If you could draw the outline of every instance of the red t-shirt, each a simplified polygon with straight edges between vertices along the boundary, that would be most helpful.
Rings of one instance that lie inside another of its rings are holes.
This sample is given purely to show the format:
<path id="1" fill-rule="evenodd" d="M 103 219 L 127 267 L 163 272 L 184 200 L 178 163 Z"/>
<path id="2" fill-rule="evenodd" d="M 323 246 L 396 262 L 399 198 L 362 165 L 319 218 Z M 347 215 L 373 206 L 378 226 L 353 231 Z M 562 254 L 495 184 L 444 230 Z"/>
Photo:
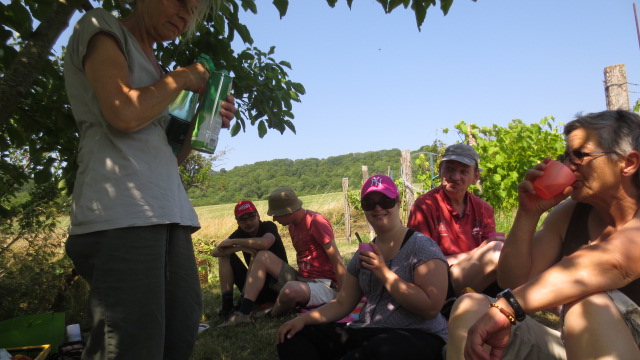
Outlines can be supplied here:
<path id="1" fill-rule="evenodd" d="M 323 246 L 334 240 L 334 235 L 332 227 L 329 221 L 322 215 L 313 211 L 305 210 L 305 216 L 299 224 L 292 224 L 287 226 L 296 252 L 299 276 L 311 279 L 330 279 L 335 282 L 336 280 L 335 270 L 331 261 Z"/>
<path id="2" fill-rule="evenodd" d="M 430 237 L 437 242 L 445 256 L 453 255 L 470 251 L 477 247 L 495 231 L 494 210 L 487 202 L 468 192 L 465 197 L 466 206 L 464 214 L 459 214 L 453 207 L 450 200 L 446 195 L 442 186 L 440 186 L 419 197 L 413 205 L 408 218 L 408 227 Z"/>

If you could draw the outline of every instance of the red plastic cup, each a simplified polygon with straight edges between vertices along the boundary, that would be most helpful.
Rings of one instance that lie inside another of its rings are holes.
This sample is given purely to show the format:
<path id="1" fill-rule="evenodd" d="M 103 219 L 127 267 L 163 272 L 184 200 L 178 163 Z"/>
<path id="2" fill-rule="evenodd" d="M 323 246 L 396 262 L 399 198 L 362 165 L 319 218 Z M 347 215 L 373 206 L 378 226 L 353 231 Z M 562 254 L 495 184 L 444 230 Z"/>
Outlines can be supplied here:
<path id="1" fill-rule="evenodd" d="M 374 250 L 370 243 L 359 243 L 359 252 L 366 251 L 374 252 Z"/>
<path id="2" fill-rule="evenodd" d="M 544 199 L 549 199 L 561 193 L 564 189 L 572 184 L 576 180 L 572 171 L 562 163 L 552 159 L 547 165 L 543 172 L 542 176 L 535 179 L 533 183 L 533 186 L 537 194 Z"/>

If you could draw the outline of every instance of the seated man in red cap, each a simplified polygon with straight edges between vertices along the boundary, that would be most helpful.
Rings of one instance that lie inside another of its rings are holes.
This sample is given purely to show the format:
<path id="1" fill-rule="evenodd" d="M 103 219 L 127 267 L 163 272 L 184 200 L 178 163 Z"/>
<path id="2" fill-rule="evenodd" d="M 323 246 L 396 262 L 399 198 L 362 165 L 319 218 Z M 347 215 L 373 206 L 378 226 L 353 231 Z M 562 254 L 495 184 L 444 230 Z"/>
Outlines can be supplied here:
<path id="1" fill-rule="evenodd" d="M 267 214 L 280 224 L 288 227 L 292 243 L 296 251 L 298 270 L 294 269 L 285 261 L 266 251 L 258 252 L 249 271 L 239 310 L 230 316 L 227 322 L 218 327 L 230 326 L 252 322 L 250 314 L 260 289 L 264 286 L 267 274 L 277 278 L 276 288 L 281 289 L 270 315 L 275 317 L 280 316 L 299 306 L 312 307 L 321 305 L 334 299 L 346 271 L 344 263 L 335 242 L 333 230 L 328 220 L 322 214 L 302 208 L 302 203 L 293 190 L 287 187 L 281 187 L 272 192 L 268 200 L 269 207 Z"/>
<path id="2" fill-rule="evenodd" d="M 228 238 L 219 243 L 217 247 L 210 254 L 219 259 L 219 271 L 222 300 L 222 307 L 218 314 L 224 322 L 233 311 L 233 285 L 235 284 L 242 293 L 248 270 L 236 254 L 237 251 L 242 251 L 246 264 L 249 264 L 258 251 L 265 250 L 269 252 L 286 263 L 287 259 L 286 252 L 276 224 L 270 221 L 261 221 L 257 209 L 251 201 L 240 201 L 235 207 L 234 214 L 239 227 Z M 268 286 L 275 283 L 276 279 L 268 275 L 265 284 L 260 290 L 256 300 L 256 304 L 263 304 L 275 301 L 279 293 Z"/>

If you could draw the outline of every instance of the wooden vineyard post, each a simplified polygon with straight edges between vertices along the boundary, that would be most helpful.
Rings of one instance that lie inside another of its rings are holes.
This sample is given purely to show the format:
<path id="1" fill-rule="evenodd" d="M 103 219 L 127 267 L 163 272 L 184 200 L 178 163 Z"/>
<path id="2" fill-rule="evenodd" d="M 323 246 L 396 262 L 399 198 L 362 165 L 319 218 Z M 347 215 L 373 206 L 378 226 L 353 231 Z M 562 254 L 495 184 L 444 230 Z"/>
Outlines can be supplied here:
<path id="1" fill-rule="evenodd" d="M 342 178 L 342 186 L 343 194 L 344 210 L 345 228 L 347 243 L 351 245 L 351 226 L 350 211 L 350 207 L 348 199 L 348 178 Z"/>
<path id="2" fill-rule="evenodd" d="M 413 187 L 413 180 L 411 158 L 410 150 L 403 150 L 401 154 L 401 163 L 402 171 L 401 171 L 403 183 L 405 199 L 405 208 L 403 214 L 405 223 L 408 218 L 409 212 L 415 200 L 415 195 Z"/>
<path id="3" fill-rule="evenodd" d="M 604 77 L 605 91 L 607 110 L 630 110 L 628 87 L 627 77 L 624 63 L 605 67 L 604 72 Z"/>
<path id="4" fill-rule="evenodd" d="M 362 165 L 362 171 L 363 179 L 362 184 L 369 178 L 368 167 L 367 165 Z M 375 237 L 375 233 L 371 225 L 367 222 L 368 227 L 369 231 L 370 239 L 371 240 Z"/>

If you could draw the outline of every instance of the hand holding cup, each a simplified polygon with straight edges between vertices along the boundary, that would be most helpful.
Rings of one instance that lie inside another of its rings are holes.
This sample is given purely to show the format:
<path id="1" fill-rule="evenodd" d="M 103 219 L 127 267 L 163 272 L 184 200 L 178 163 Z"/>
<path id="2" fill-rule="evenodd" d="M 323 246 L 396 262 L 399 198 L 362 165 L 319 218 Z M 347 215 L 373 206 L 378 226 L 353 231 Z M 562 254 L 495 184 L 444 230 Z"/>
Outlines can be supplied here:
<path id="1" fill-rule="evenodd" d="M 556 160 L 552 160 L 547 163 L 542 175 L 533 181 L 533 185 L 534 189 L 539 196 L 544 199 L 549 199 L 560 194 L 575 181 L 575 177 L 572 171 L 562 163 Z"/>

